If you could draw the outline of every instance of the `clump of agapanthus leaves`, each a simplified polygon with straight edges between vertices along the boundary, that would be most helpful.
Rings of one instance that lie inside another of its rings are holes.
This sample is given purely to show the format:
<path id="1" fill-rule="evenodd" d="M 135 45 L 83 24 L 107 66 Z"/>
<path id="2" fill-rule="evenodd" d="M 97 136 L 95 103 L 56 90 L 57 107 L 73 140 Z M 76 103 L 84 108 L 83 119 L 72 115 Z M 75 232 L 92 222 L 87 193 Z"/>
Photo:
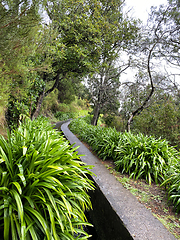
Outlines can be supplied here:
<path id="1" fill-rule="evenodd" d="M 63 240 L 86 239 L 90 236 L 83 230 L 83 225 L 89 225 L 84 212 L 91 207 L 90 196 L 89 198 L 88 191 L 93 189 L 93 183 L 87 178 L 87 174 L 91 174 L 86 165 L 80 161 L 77 151 L 57 130 L 53 129 L 47 119 L 40 118 L 33 121 L 27 119 L 19 125 L 18 129 L 12 131 L 9 135 L 7 141 L 0 135 L 0 228 L 5 240 L 13 239 L 14 240 L 40 240 L 44 239 L 51 240 Z"/>
<path id="2" fill-rule="evenodd" d="M 104 160 L 108 159 L 112 159 L 114 161 L 117 171 L 121 171 L 123 173 L 129 174 L 130 177 L 136 179 L 141 178 L 145 179 L 150 184 L 154 182 L 165 186 L 169 196 L 169 200 L 172 201 L 176 211 L 180 213 L 180 155 L 179 151 L 175 149 L 175 147 L 171 146 L 167 140 L 159 138 L 158 139 L 153 136 L 148 136 L 140 133 L 138 134 L 134 134 L 130 132 L 117 132 L 116 129 L 109 128 L 97 126 L 93 126 L 89 124 L 82 118 L 71 121 L 70 129 L 77 134 L 80 139 L 88 143 L 92 148 L 92 150 L 96 152 L 98 156 Z"/>

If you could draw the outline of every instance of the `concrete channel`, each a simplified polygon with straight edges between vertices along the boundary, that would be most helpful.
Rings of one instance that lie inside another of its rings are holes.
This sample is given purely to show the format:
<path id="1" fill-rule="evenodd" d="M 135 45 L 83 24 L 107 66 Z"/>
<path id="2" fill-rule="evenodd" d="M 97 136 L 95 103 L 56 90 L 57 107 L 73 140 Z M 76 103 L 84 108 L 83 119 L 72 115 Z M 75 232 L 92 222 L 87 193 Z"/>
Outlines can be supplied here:
<path id="1" fill-rule="evenodd" d="M 75 146 L 79 146 L 78 150 L 77 150 L 80 155 L 84 155 L 80 159 L 88 165 L 93 165 L 94 167 L 91 171 L 95 174 L 91 177 L 96 187 L 95 191 L 90 192 L 91 199 L 93 207 L 93 210 L 88 213 L 96 230 L 98 240 L 168 240 L 175 240 L 176 238 L 161 224 L 159 220 L 154 217 L 151 212 L 142 205 L 138 201 L 128 190 L 123 187 L 121 183 L 117 181 L 113 175 L 109 174 L 109 172 L 106 168 L 84 145 L 68 128 L 70 121 L 69 121 L 62 124 L 58 122 L 54 128 L 61 128 L 65 136 L 70 142 L 70 144 L 76 143 Z"/>

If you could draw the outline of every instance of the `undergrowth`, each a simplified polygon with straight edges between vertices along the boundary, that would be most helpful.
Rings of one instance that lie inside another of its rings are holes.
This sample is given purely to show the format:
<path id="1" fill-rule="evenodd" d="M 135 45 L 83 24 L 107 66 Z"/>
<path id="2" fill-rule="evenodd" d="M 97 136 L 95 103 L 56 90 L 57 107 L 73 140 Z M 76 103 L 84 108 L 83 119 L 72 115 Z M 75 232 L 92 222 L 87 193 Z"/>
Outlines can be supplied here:
<path id="1" fill-rule="evenodd" d="M 131 178 L 138 179 L 143 178 L 151 185 L 152 182 L 166 186 L 167 191 L 168 195 L 168 200 L 173 202 L 174 208 L 177 212 L 180 212 L 180 173 L 179 175 L 180 157 L 179 152 L 169 144 L 166 140 L 161 138 L 157 139 L 151 136 L 146 136 L 142 134 L 122 133 L 118 132 L 114 129 L 110 128 L 106 128 L 98 126 L 93 126 L 89 124 L 83 119 L 77 119 L 72 121 L 70 125 L 70 129 L 82 140 L 90 145 L 93 151 L 95 151 L 98 156 L 104 160 L 109 159 L 113 159 L 116 166 L 116 170 L 120 171 L 120 172 L 129 174 Z"/>
<path id="2" fill-rule="evenodd" d="M 60 239 L 65 240 L 86 239 L 90 236 L 83 230 L 83 225 L 88 225 L 84 212 L 91 207 L 90 198 L 86 191 L 94 189 L 92 183 L 86 175 L 91 173 L 83 163 L 79 159 L 76 149 L 69 145 L 69 143 L 59 132 L 54 129 L 47 119 L 39 118 L 33 121 L 26 119 L 19 125 L 18 129 L 12 131 L 8 136 L 7 141 L 0 135 L 0 229 L 0 233 L 4 240 L 14 239 L 12 240 L 31 240 L 52 239 L 56 240 Z"/>

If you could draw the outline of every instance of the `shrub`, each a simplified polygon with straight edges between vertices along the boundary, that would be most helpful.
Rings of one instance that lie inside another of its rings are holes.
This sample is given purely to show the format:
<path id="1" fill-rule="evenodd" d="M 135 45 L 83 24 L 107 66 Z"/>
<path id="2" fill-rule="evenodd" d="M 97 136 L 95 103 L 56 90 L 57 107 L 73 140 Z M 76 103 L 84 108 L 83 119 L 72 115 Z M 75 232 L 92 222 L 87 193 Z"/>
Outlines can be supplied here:
<path id="1" fill-rule="evenodd" d="M 67 104 L 63 103 L 59 103 L 58 106 L 59 111 L 65 112 L 69 112 L 70 110 L 70 106 Z"/>
<path id="2" fill-rule="evenodd" d="M 92 182 L 87 178 L 86 174 L 90 174 L 89 170 L 87 170 L 87 166 L 80 161 L 75 148 L 69 145 L 69 142 L 64 139 L 60 133 L 53 129 L 51 125 L 46 120 L 41 118 L 34 121 L 27 119 L 24 123 L 20 125 L 18 129 L 10 134 L 7 142 L 1 135 L 0 140 L 0 227 L 4 232 L 4 240 L 12 239 L 14 240 L 18 239 L 25 240 L 31 239 L 35 240 L 42 239 L 60 239 L 64 240 L 81 239 L 88 239 L 88 234 L 83 231 L 82 225 L 88 225 L 84 213 L 85 209 L 90 209 L 91 203 L 87 191 L 93 189 Z"/>
<path id="3" fill-rule="evenodd" d="M 127 126 L 127 121 L 124 120 L 124 118 L 123 120 L 121 116 L 115 116 L 113 120 L 110 125 L 110 127 L 114 128 L 115 127 L 117 131 L 122 132 L 124 132 L 126 130 Z"/>
<path id="4" fill-rule="evenodd" d="M 87 105 L 87 100 L 76 97 L 74 98 L 76 99 L 69 104 L 70 110 L 71 111 L 79 111 L 80 109 L 84 110 L 88 110 L 88 105 L 87 107 L 88 103 Z"/>
<path id="5" fill-rule="evenodd" d="M 169 200 L 173 202 L 177 212 L 180 212 L 180 159 L 179 152 L 175 148 L 171 147 L 167 141 L 160 138 L 156 139 L 150 135 L 149 137 L 142 134 L 122 133 L 118 133 L 115 129 L 109 128 L 96 127 L 91 125 L 87 124 L 84 118 L 80 118 L 72 121 L 70 125 L 70 129 L 77 134 L 80 139 L 88 143 L 97 154 L 104 160 L 111 158 L 113 159 L 116 165 L 116 169 L 128 174 L 136 179 L 141 178 L 145 178 L 150 185 L 153 180 L 157 183 L 161 183 L 167 187 L 168 194 L 169 196 Z"/>
<path id="6" fill-rule="evenodd" d="M 162 184 L 163 185 L 165 185 L 168 193 L 168 200 L 172 202 L 173 202 L 174 207 L 177 213 L 180 212 L 180 162 L 179 162 L 173 166 L 172 169 L 171 174 L 167 174 L 167 176 L 165 180 Z"/>
<path id="7" fill-rule="evenodd" d="M 119 140 L 121 133 L 119 133 L 114 129 L 110 128 L 96 127 L 96 132 L 95 139 L 92 143 L 92 149 L 96 151 L 98 156 L 103 160 L 110 159 L 114 159 L 115 155 L 115 149 Z"/>
<path id="8" fill-rule="evenodd" d="M 159 103 L 155 103 L 146 109 L 144 109 L 142 113 L 134 118 L 132 126 L 131 131 L 136 132 L 140 132 L 144 134 L 150 135 L 154 135 L 157 138 L 161 137 L 167 139 L 170 143 L 173 146 L 177 146 L 177 149 L 180 149 L 180 143 L 179 139 L 180 135 L 179 136 L 180 124 L 179 126 L 180 113 L 178 105 L 174 102 L 169 99 L 169 100 L 165 102 L 163 101 Z"/>
<path id="9" fill-rule="evenodd" d="M 178 151 L 174 148 L 169 146 L 169 144 L 166 140 L 160 139 L 156 139 L 150 135 L 149 137 L 142 134 L 122 133 L 117 132 L 116 129 L 108 128 L 104 128 L 97 126 L 93 126 L 88 124 L 82 119 L 78 119 L 71 122 L 70 129 L 78 135 L 80 139 L 88 143 L 92 148 L 92 150 L 96 152 L 98 156 L 104 160 L 112 158 L 115 163 L 117 170 L 127 173 L 132 177 L 137 179 L 141 177 L 146 179 L 150 185 L 153 180 L 157 183 L 162 183 L 171 165 L 175 163 L 179 159 L 179 155 Z"/>
<path id="10" fill-rule="evenodd" d="M 112 123 L 115 118 L 115 115 L 110 114 L 112 115 L 107 115 L 103 116 L 104 121 L 107 126 L 109 127 L 111 123 Z"/>
<path id="11" fill-rule="evenodd" d="M 71 119 L 72 118 L 76 118 L 76 115 L 78 114 L 71 112 L 56 112 L 54 115 L 57 119 L 61 121 L 65 121 Z"/>
<path id="12" fill-rule="evenodd" d="M 151 136 L 145 136 L 142 134 L 133 135 L 132 133 L 124 133 L 121 140 L 120 140 L 116 149 L 117 154 L 115 163 L 117 170 L 121 170 L 123 172 L 130 174 L 130 177 L 134 177 L 134 178 L 138 179 L 139 177 L 144 178 L 151 184 L 152 179 L 157 183 L 162 183 L 166 174 L 170 167 L 173 163 L 177 162 L 177 158 L 179 158 L 179 153 L 174 148 L 169 146 L 168 141 L 160 139 L 156 139 Z"/>
<path id="13" fill-rule="evenodd" d="M 91 124 L 92 118 L 92 116 L 88 114 L 87 116 L 83 117 L 83 119 L 87 124 Z"/>
<path id="14" fill-rule="evenodd" d="M 87 123 L 87 117 L 78 119 L 72 121 L 70 125 L 70 129 L 75 133 L 79 135 L 77 136 L 82 140 L 89 144 L 92 148 L 92 150 L 96 152 L 98 156 L 104 160 L 110 158 L 114 158 L 115 151 L 114 153 L 114 151 L 121 135 L 121 133 L 119 133 L 114 129 L 110 128 L 106 128 L 99 126 L 93 126 Z"/>

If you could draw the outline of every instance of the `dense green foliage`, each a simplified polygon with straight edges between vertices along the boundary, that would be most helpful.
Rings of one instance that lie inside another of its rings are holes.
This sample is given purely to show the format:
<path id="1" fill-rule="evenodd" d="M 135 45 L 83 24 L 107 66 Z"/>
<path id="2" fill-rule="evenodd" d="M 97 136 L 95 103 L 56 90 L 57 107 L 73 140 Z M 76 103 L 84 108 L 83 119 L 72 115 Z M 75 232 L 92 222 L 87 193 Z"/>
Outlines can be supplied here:
<path id="1" fill-rule="evenodd" d="M 69 143 L 60 133 L 53 129 L 49 122 L 45 119 L 40 118 L 35 121 L 27 119 L 20 125 L 18 129 L 13 131 L 9 136 L 7 142 L 1 135 L 0 140 L 0 225 L 4 232 L 4 240 L 15 239 L 25 240 L 30 239 L 38 240 L 43 239 L 88 239 L 88 234 L 83 231 L 82 225 L 86 225 L 86 218 L 84 214 L 85 209 L 90 209 L 91 203 L 87 191 L 93 189 L 92 182 L 87 178 L 86 174 L 90 174 L 85 165 L 79 159 L 76 149 L 69 145 Z"/>
<path id="2" fill-rule="evenodd" d="M 179 126 L 180 118 L 180 111 L 179 107 L 176 102 L 171 99 L 161 99 L 161 101 L 157 101 L 152 104 L 148 109 L 144 109 L 144 110 L 140 115 L 136 116 L 132 125 L 132 131 L 135 132 L 140 132 L 149 135 L 154 135 L 157 139 L 157 137 L 161 137 L 167 139 L 170 143 L 171 145 L 175 146 L 179 149 L 180 149 L 180 145 L 179 136 L 180 138 L 179 130 L 180 124 Z"/>
<path id="3" fill-rule="evenodd" d="M 75 98 L 75 100 L 69 104 L 61 103 L 58 102 L 54 102 L 54 105 L 52 111 L 54 113 L 54 117 L 58 119 L 60 121 L 65 121 L 69 119 L 73 119 L 77 118 L 81 116 L 84 116 L 88 114 L 88 110 L 90 110 L 89 106 L 88 108 L 86 100 L 82 100 L 82 99 Z"/>
<path id="4" fill-rule="evenodd" d="M 42 46 L 40 43 L 42 39 L 43 32 L 43 28 L 40 23 L 41 22 L 40 9 L 40 5 L 43 4 L 43 1 L 25 1 L 10 1 L 2 0 L 0 6 L 0 14 L 1 18 L 0 25 L 0 81 L 1 89 L 0 98 L 5 101 L 1 101 L 1 107 L 7 107 L 9 101 L 9 103 L 12 119 L 14 119 L 14 114 L 18 119 L 19 115 L 17 115 L 19 110 L 23 110 L 25 105 L 23 100 L 22 95 L 24 96 L 25 84 L 29 91 L 29 85 L 30 81 L 33 81 L 32 77 L 28 80 L 29 76 L 34 74 L 35 70 L 34 69 L 38 64 L 33 63 L 27 59 L 33 55 L 41 49 L 42 52 Z M 14 105 L 14 112 L 13 109 L 13 102 L 16 98 Z M 14 97 L 8 99 L 10 94 Z M 20 106 L 19 100 L 23 103 Z"/>
<path id="5" fill-rule="evenodd" d="M 100 157 L 104 160 L 108 158 L 113 158 L 115 147 L 116 147 L 121 135 L 121 133 L 119 133 L 110 128 L 104 128 L 100 126 L 93 126 L 85 122 L 83 118 L 81 118 L 71 122 L 70 127 L 74 133 L 75 132 L 79 136 L 81 140 L 87 142 L 98 155 Z M 89 122 L 89 118 L 85 118 L 88 120 Z"/>
<path id="6" fill-rule="evenodd" d="M 179 96 L 174 93 L 170 95 L 168 92 L 158 89 L 156 89 L 148 107 L 143 110 L 139 115 L 135 116 L 131 125 L 131 130 L 133 133 L 137 133 L 141 132 L 145 135 L 152 135 L 157 138 L 161 137 L 169 141 L 171 145 L 177 147 L 175 148 L 180 149 L 180 132 L 179 134 L 180 119 Z M 122 102 L 121 109 L 118 117 L 116 117 L 117 122 L 114 117 L 111 119 L 111 117 L 106 117 L 104 122 L 107 122 L 108 126 L 114 126 L 120 131 L 124 131 L 126 128 L 127 121 L 129 117 L 131 112 L 132 112 L 140 105 L 143 100 L 145 95 L 148 90 L 148 87 L 143 90 L 142 83 L 139 78 L 138 81 L 130 85 L 129 89 L 125 89 L 127 90 L 124 95 L 124 99 Z M 162 81 L 160 87 L 164 87 Z M 167 83 L 169 88 L 171 83 Z M 159 78 L 156 84 L 159 84 Z M 111 120 L 110 122 L 107 120 Z"/>
<path id="7" fill-rule="evenodd" d="M 174 164 L 180 156 L 178 152 L 174 148 L 169 146 L 167 140 L 157 139 L 153 138 L 155 137 L 149 136 L 149 137 L 142 134 L 135 135 L 131 133 L 124 133 L 118 144 L 117 149 L 116 147 L 117 155 L 115 161 L 118 170 L 127 173 L 132 177 L 137 179 L 140 177 L 144 178 L 151 184 L 152 179 L 157 183 L 161 183 L 165 178 L 172 164 Z"/>
<path id="8" fill-rule="evenodd" d="M 150 185 L 152 181 L 154 181 L 161 184 L 168 185 L 169 199 L 173 200 L 177 211 L 179 211 L 180 202 L 179 197 L 179 186 L 180 177 L 179 173 L 180 159 L 180 154 L 175 148 L 171 147 L 167 141 L 162 139 L 157 139 L 151 136 L 147 136 L 142 134 L 133 134 L 130 132 L 121 133 L 116 131 L 115 129 L 89 125 L 84 119 L 76 119 L 71 122 L 70 128 L 73 132 L 77 134 L 80 139 L 88 143 L 97 154 L 100 157 L 104 160 L 111 158 L 115 163 L 117 170 L 129 174 L 129 176 L 136 179 L 140 178 L 144 178 Z"/>
<path id="9" fill-rule="evenodd" d="M 81 81 L 81 77 L 92 71 L 98 59 L 97 57 L 98 53 L 97 49 L 98 43 L 98 27 L 90 9 L 92 5 L 91 1 L 73 1 L 65 0 L 58 2 L 52 0 L 43 2 L 33 1 L 2 1 L 2 15 L 0 27 L 0 31 L 1 35 L 0 42 L 2 42 L 0 49 L 0 77 L 2 82 L 8 80 L 7 84 L 11 84 L 7 89 L 3 89 L 3 92 L 8 89 L 7 96 L 9 96 L 6 115 L 6 119 L 9 125 L 17 125 L 21 112 L 33 118 L 37 117 L 40 111 L 43 99 L 56 88 L 60 91 L 59 97 L 60 101 L 72 101 L 74 98 L 75 90 Z M 43 10 L 47 19 L 52 20 L 48 24 L 44 24 L 43 20 Z M 4 44 L 7 47 L 3 48 Z"/>
<path id="10" fill-rule="evenodd" d="M 124 131 L 127 121 L 133 112 L 140 107 L 139 115 L 135 115 L 133 119 L 131 129 L 134 134 L 128 133 L 117 133 L 113 128 L 94 128 L 82 122 L 73 123 L 75 128 L 80 130 L 79 134 L 83 140 L 88 142 L 102 159 L 112 158 L 116 162 L 117 168 L 135 178 L 144 177 L 150 184 L 152 180 L 161 183 L 165 178 L 165 170 L 168 178 L 165 183 L 169 186 L 169 198 L 173 200 L 179 212 L 179 162 L 172 167 L 173 175 L 169 176 L 169 168 L 179 153 L 169 146 L 168 142 L 159 138 L 165 138 L 178 149 L 180 145 L 179 125 L 180 127 L 179 89 L 175 74 L 168 73 L 166 79 L 159 74 L 155 74 L 156 68 L 152 70 L 153 64 L 147 64 L 153 58 L 166 61 L 179 69 L 180 64 L 179 60 L 180 10 L 179 0 L 169 0 L 167 5 L 151 9 L 149 24 L 140 38 L 140 28 L 139 21 L 128 17 L 123 10 L 124 0 L 68 0 L 56 1 L 52 0 L 42 1 L 37 0 L 17 1 L 2 0 L 0 6 L 0 84 L 1 88 L 0 99 L 0 115 L 0 125 L 6 116 L 7 125 L 11 129 L 16 128 L 23 114 L 33 119 L 39 115 L 42 105 L 44 109 L 44 115 L 50 112 L 61 121 L 83 115 L 80 111 L 74 111 L 68 104 L 75 99 L 75 95 L 79 97 L 78 101 L 82 103 L 80 97 L 87 98 L 91 104 L 93 111 L 92 125 L 96 125 L 101 113 L 105 114 L 104 118 L 106 125 L 114 127 L 120 131 Z M 7 161 L 13 156 L 17 157 L 15 173 L 22 177 L 22 168 L 27 177 L 29 173 L 23 169 L 24 159 L 39 159 L 40 154 L 36 154 L 32 151 L 40 151 L 43 145 L 46 150 L 44 132 L 41 139 L 36 138 L 42 146 L 33 142 L 36 135 L 29 136 L 28 144 L 25 140 L 27 136 L 23 136 L 30 131 L 20 125 L 19 130 L 12 132 L 7 142 L 2 138 L 1 154 L 7 155 Z M 139 68 L 135 83 L 127 82 L 120 93 L 120 76 L 130 66 Z M 16 178 L 7 188 L 14 187 L 11 196 L 16 196 L 15 203 L 22 195 L 24 182 L 16 183 Z M 146 106 L 141 107 L 149 92 L 150 88 L 148 84 L 150 75 L 155 86 L 154 96 L 146 102 Z M 28 224 L 29 218 L 25 219 L 20 211 L 19 215 L 22 226 L 22 234 L 24 237 L 24 226 Z M 1 160 L 2 182 L 6 179 L 5 160 Z M 5 222 L 8 227 L 10 222 L 13 230 L 15 217 L 5 218 Z M 35 219 L 36 224 L 40 229 L 40 233 L 44 234 L 45 228 Z M 27 231 L 27 236 L 34 233 L 33 224 Z M 42 192 L 39 201 L 50 195 Z M 20 235 L 19 224 L 15 222 L 16 228 Z M 51 232 L 56 235 L 53 222 Z M 67 146 L 67 152 L 76 157 Z M 117 112 L 121 101 L 121 113 Z M 141 56 L 137 58 L 135 54 L 139 51 Z M 80 82 L 85 79 L 86 87 Z M 66 209 L 68 213 L 64 215 L 69 217 L 71 213 Z M 43 207 L 45 220 L 47 213 Z M 140 58 L 144 53 L 146 60 Z M 8 215 L 13 210 L 11 205 Z M 54 94 L 50 95 L 54 90 L 58 90 Z M 49 160 L 43 155 L 44 161 Z M 147 61 L 148 52 L 151 53 Z M 53 214 L 49 214 L 52 221 Z M 43 104 L 44 98 L 48 101 Z M 147 76 L 147 71 L 152 73 Z M 36 163 L 42 164 L 42 160 Z M 68 227 L 72 228 L 71 222 Z M 147 65 L 152 66 L 147 69 Z M 47 143 L 48 147 L 52 143 Z M 19 190 L 16 195 L 15 190 Z M 47 205 L 49 210 L 51 205 Z"/>
<path id="11" fill-rule="evenodd" d="M 175 207 L 177 212 L 180 212 L 180 164 L 178 163 L 177 165 L 173 166 L 172 170 L 170 175 L 166 177 L 166 179 L 163 183 L 162 185 L 165 185 L 168 193 L 168 197 L 169 201 L 172 201 Z"/>
<path id="12" fill-rule="evenodd" d="M 40 15 L 39 8 L 40 1 L 12 1 L 2 0 L 0 7 L 0 14 L 1 18 L 0 25 L 0 66 L 3 66 L 1 74 L 7 73 L 9 76 L 15 73 L 24 73 L 27 69 L 23 69 L 23 64 L 25 68 L 25 63 L 24 61 L 29 53 L 30 53 L 34 44 L 33 44 L 36 37 L 36 34 L 40 28 L 39 29 L 39 24 L 41 19 Z M 43 4 L 43 1 L 40 2 Z"/>
<path id="13" fill-rule="evenodd" d="M 56 112 L 54 116 L 59 120 L 61 121 L 65 121 L 69 119 L 73 119 L 76 118 L 77 114 L 76 114 L 72 112 L 67 113 L 65 112 Z"/>

